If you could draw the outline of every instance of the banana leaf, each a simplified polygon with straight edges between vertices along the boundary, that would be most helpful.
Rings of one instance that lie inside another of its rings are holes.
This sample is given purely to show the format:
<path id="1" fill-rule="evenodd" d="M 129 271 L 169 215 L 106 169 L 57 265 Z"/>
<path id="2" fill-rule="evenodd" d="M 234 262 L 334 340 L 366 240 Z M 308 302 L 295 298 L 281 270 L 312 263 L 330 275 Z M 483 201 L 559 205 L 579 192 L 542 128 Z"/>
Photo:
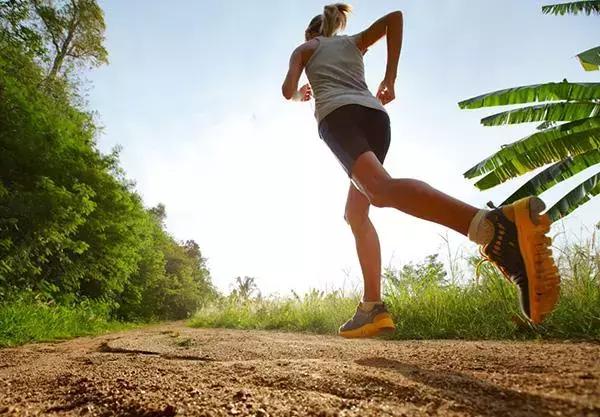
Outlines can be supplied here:
<path id="1" fill-rule="evenodd" d="M 556 159 L 548 160 L 538 167 L 547 163 L 556 162 L 570 156 L 572 151 L 576 151 L 585 142 L 592 142 L 589 150 L 597 146 L 598 135 L 600 131 L 600 117 L 594 117 L 570 122 L 535 133 L 511 144 L 502 146 L 499 151 L 475 165 L 463 174 L 467 178 L 473 178 L 499 168 L 504 164 L 522 155 L 524 159 L 529 158 L 529 154 L 541 149 L 543 154 L 549 151 L 556 155 Z M 562 138 L 562 142 L 556 142 Z"/>
<path id="2" fill-rule="evenodd" d="M 559 183 L 588 168 L 600 163 L 600 150 L 596 149 L 595 150 L 571 157 L 550 166 L 529 180 L 505 200 L 501 205 L 509 204 L 527 196 L 538 195 Z"/>
<path id="3" fill-rule="evenodd" d="M 589 71 L 595 71 L 600 69 L 600 45 L 599 47 L 593 48 L 585 51 L 577 55 L 578 58 L 584 70 Z"/>
<path id="4" fill-rule="evenodd" d="M 600 103 L 588 102 L 560 102 L 531 106 L 499 113 L 482 119 L 481 123 L 486 126 L 493 126 L 541 121 L 572 121 L 600 115 Z"/>
<path id="5" fill-rule="evenodd" d="M 589 132 L 583 132 L 567 138 L 561 138 L 553 143 L 519 154 L 482 178 L 473 185 L 480 189 L 488 189 L 500 184 L 507 180 L 524 174 L 534 169 L 542 167 L 548 164 L 560 161 L 568 157 L 578 155 L 596 149 L 600 148 L 600 129 L 596 129 L 596 131 L 591 133 L 592 139 L 586 135 Z"/>
<path id="6" fill-rule="evenodd" d="M 600 99 L 600 83 L 571 83 L 566 81 L 555 83 L 549 83 L 517 87 L 496 91 L 465 100 L 458 103 L 460 109 L 474 109 L 487 107 L 539 102 L 564 100 L 569 101 L 590 101 Z"/>
<path id="7" fill-rule="evenodd" d="M 575 209 L 589 201 L 592 198 L 600 193 L 600 174 L 599 172 L 581 183 L 568 193 L 562 198 L 546 212 L 552 220 L 554 222 L 574 211 Z"/>
<path id="8" fill-rule="evenodd" d="M 545 121 L 544 122 L 537 126 L 536 129 L 536 130 L 540 131 L 543 130 L 556 126 L 556 124 L 555 122 Z"/>
<path id="9" fill-rule="evenodd" d="M 576 15 L 580 13 L 584 13 L 588 15 L 593 13 L 600 14 L 600 1 L 595 0 L 591 1 L 589 0 L 587 1 L 580 1 L 557 4 L 543 6 L 541 11 L 545 14 L 561 15 L 570 14 Z"/>

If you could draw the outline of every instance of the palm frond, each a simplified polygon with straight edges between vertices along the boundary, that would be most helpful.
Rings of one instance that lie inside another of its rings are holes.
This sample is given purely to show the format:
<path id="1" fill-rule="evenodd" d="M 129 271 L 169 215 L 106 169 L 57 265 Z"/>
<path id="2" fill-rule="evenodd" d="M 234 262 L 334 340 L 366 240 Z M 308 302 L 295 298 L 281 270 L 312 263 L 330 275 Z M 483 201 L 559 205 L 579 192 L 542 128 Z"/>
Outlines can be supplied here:
<path id="1" fill-rule="evenodd" d="M 547 213 L 553 222 L 569 214 L 579 207 L 587 202 L 592 198 L 600 193 L 600 174 L 599 172 L 578 185 L 552 206 L 547 212 Z"/>
<path id="2" fill-rule="evenodd" d="M 593 13 L 600 14 L 600 1 L 594 0 L 589 0 L 585 1 L 580 1 L 557 4 L 543 6 L 541 11 L 545 14 L 561 15 L 570 14 L 576 15 L 580 13 L 584 13 L 588 15 Z"/>
<path id="3" fill-rule="evenodd" d="M 547 157 L 535 164 L 534 169 L 549 163 L 560 161 L 571 155 L 582 153 L 597 147 L 600 133 L 600 117 L 594 117 L 570 122 L 535 133 L 511 144 L 505 145 L 496 153 L 481 161 L 463 174 L 467 178 L 473 178 L 497 169 L 514 160 L 519 164 L 531 165 L 530 161 L 535 163 L 535 158 L 551 154 L 552 157 Z M 525 172 L 517 171 L 515 175 Z"/>
<path id="4" fill-rule="evenodd" d="M 600 69 L 600 46 L 585 51 L 577 55 L 578 58 L 584 70 L 589 71 L 595 71 Z"/>
<path id="5" fill-rule="evenodd" d="M 540 131 L 543 130 L 556 126 L 556 122 L 551 122 L 545 121 L 536 127 L 536 130 Z"/>
<path id="6" fill-rule="evenodd" d="M 527 196 L 538 195 L 551 188 L 555 185 L 594 165 L 600 163 L 600 150 L 594 148 L 594 150 L 578 155 L 571 157 L 552 165 L 536 175 L 523 185 L 504 201 L 501 205 L 509 204 Z"/>
<path id="7" fill-rule="evenodd" d="M 489 116 L 481 120 L 481 123 L 486 126 L 495 126 L 509 124 L 513 124 L 542 121 L 550 122 L 565 121 L 571 121 L 600 115 L 600 103 L 588 102 L 559 102 L 540 105 L 531 106 L 508 111 Z"/>
<path id="8" fill-rule="evenodd" d="M 593 131 L 589 131 L 583 132 L 567 137 L 559 139 L 554 142 L 517 155 L 513 158 L 485 176 L 474 184 L 479 189 L 488 189 L 500 184 L 510 179 L 524 174 L 530 171 L 544 166 L 550 163 L 554 163 L 562 160 L 568 157 L 578 155 L 600 147 L 600 128 Z"/>
<path id="9" fill-rule="evenodd" d="M 553 82 L 549 83 L 517 87 L 496 91 L 465 100 L 459 103 L 460 109 L 473 109 L 496 106 L 539 102 L 564 100 L 569 101 L 591 101 L 600 99 L 600 83 L 571 83 L 566 81 L 557 83 Z"/>

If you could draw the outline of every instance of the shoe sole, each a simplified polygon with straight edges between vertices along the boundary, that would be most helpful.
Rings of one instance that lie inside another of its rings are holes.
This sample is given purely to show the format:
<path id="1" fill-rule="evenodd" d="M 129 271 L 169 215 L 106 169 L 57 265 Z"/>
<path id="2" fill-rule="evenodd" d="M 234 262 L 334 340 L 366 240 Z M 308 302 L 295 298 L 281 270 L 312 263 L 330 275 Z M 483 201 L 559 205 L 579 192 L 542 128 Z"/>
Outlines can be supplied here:
<path id="1" fill-rule="evenodd" d="M 551 222 L 547 214 L 541 214 L 545 207 L 544 202 L 537 197 L 527 197 L 514 203 L 515 222 L 517 230 L 519 247 L 526 269 L 529 291 L 530 321 L 536 324 L 541 323 L 544 319 L 554 308 L 558 301 L 560 289 L 560 277 L 550 249 L 551 239 L 545 235 L 550 229 Z"/>
<path id="2" fill-rule="evenodd" d="M 366 324 L 356 329 L 345 331 L 339 332 L 339 336 L 346 338 L 369 338 L 379 336 L 379 335 L 393 333 L 395 330 L 395 325 L 390 317 L 386 317 L 371 323 Z"/>

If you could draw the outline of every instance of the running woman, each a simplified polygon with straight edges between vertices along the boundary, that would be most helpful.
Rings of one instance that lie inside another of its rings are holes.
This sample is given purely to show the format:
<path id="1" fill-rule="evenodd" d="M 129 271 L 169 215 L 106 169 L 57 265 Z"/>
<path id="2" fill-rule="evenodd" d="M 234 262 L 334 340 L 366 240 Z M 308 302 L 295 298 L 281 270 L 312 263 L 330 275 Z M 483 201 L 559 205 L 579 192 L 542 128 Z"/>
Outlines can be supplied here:
<path id="1" fill-rule="evenodd" d="M 517 285 L 520 293 L 520 307 L 530 321 L 539 324 L 557 303 L 559 290 L 559 276 L 549 248 L 550 239 L 544 235 L 549 231 L 550 219 L 541 213 L 546 207 L 540 198 L 530 197 L 492 210 L 478 209 L 443 193 L 416 179 L 391 177 L 382 165 L 390 144 L 390 121 L 384 106 L 394 100 L 397 71 L 403 36 L 403 15 L 399 10 L 383 16 L 365 30 L 352 36 L 336 35 L 345 28 L 351 6 L 338 3 L 325 6 L 323 13 L 314 17 L 305 31 L 305 42 L 294 50 L 289 61 L 289 69 L 282 87 L 283 96 L 288 100 L 307 101 L 314 96 L 319 135 L 338 159 L 351 181 L 346 203 L 345 218 L 353 233 L 364 282 L 364 295 L 353 317 L 340 327 L 339 334 L 344 337 L 369 337 L 396 329 L 393 321 L 381 299 L 381 256 L 378 235 L 368 216 L 370 206 L 395 208 L 410 215 L 446 226 L 466 236 L 481 247 L 482 255 L 498 267 L 505 277 Z M 385 75 L 374 97 L 368 89 L 364 76 L 363 56 L 368 48 L 385 36 L 387 43 L 387 63 Z M 298 88 L 298 82 L 304 70 L 310 83 Z"/>

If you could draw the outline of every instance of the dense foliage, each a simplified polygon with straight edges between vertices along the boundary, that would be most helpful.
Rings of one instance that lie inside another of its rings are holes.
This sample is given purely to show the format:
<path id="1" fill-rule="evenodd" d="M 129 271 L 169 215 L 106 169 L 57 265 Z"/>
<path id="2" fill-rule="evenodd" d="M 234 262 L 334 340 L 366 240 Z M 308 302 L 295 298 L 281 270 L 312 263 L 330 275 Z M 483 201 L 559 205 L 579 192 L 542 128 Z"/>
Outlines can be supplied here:
<path id="1" fill-rule="evenodd" d="M 87 299 L 110 304 L 113 316 L 126 319 L 184 318 L 215 294 L 205 261 L 196 242 L 177 243 L 164 229 L 165 208 L 161 205 L 148 211 L 119 166 L 117 152 L 107 155 L 100 154 L 95 143 L 98 131 L 91 113 L 83 108 L 76 86 L 56 60 L 48 59 L 46 38 L 60 37 L 60 19 L 51 20 L 55 26 L 51 32 L 42 25 L 31 24 L 35 5 L 47 15 L 62 2 L 0 0 L 0 303 L 13 299 L 24 291 L 41 295 L 36 299 L 71 306 Z M 81 28 L 83 35 L 71 36 L 80 46 L 65 46 L 72 54 L 71 72 L 76 66 L 75 58 L 81 51 L 82 43 L 94 45 L 102 38 L 90 40 L 85 28 Z M 93 0 L 69 1 L 59 17 L 80 7 L 92 7 L 96 12 L 94 25 L 105 26 Z"/>
<path id="2" fill-rule="evenodd" d="M 515 105 L 533 103 L 533 105 L 516 108 L 483 118 L 481 124 L 491 126 L 539 122 L 538 131 L 518 141 L 502 146 L 500 150 L 475 165 L 464 174 L 466 178 L 482 177 L 474 184 L 479 189 L 492 188 L 510 179 L 543 167 L 545 168 L 505 199 L 501 204 L 508 204 L 530 195 L 539 195 L 560 183 L 588 169 L 596 169 L 555 203 L 547 212 L 553 221 L 562 218 L 600 194 L 600 174 L 597 170 L 600 166 L 600 83 L 572 83 L 565 79 L 561 82 L 515 87 L 486 94 L 460 102 L 459 106 L 464 109 L 478 109 L 484 107 Z M 543 12 L 549 14 L 600 14 L 600 2 L 588 0 L 544 6 Z M 598 70 L 600 62 L 600 47 L 581 52 L 578 57 L 584 69 L 588 71 Z"/>

